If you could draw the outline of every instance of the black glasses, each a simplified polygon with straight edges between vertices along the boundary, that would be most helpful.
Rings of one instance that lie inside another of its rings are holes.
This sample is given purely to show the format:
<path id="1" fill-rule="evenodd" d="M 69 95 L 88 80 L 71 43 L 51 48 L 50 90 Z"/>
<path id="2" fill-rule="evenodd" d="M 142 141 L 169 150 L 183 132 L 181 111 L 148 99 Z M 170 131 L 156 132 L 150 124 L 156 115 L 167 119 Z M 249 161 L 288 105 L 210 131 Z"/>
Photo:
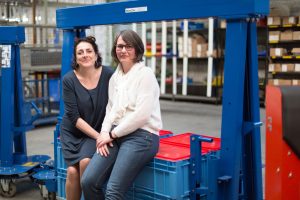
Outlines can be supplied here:
<path id="1" fill-rule="evenodd" d="M 117 44 L 116 47 L 117 52 L 118 51 L 122 51 L 125 46 L 126 51 L 131 51 L 133 48 L 134 47 L 128 44 L 124 45 L 125 44 Z"/>

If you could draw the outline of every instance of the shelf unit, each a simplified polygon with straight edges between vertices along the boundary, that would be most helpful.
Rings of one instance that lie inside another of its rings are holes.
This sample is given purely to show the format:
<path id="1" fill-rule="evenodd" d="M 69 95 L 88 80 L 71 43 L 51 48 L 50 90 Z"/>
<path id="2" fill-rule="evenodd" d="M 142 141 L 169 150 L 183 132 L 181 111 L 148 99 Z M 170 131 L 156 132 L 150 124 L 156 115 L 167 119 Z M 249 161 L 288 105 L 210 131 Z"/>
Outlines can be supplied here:
<path id="1" fill-rule="evenodd" d="M 131 28 L 140 34 L 146 47 L 145 59 L 146 65 L 152 68 L 155 73 L 160 84 L 161 94 L 161 98 L 165 99 L 195 101 L 220 103 L 222 99 L 223 78 L 224 64 L 224 54 L 226 26 L 226 22 L 222 20 L 211 19 L 213 23 L 206 19 L 196 19 L 192 21 L 182 20 L 184 21 L 158 22 L 133 24 Z M 268 33 L 265 18 L 263 25 L 259 24 L 257 29 L 258 33 L 259 70 L 260 92 L 260 100 L 264 103 L 267 68 L 268 64 L 267 49 L 267 45 Z M 191 54 L 190 50 L 192 45 L 204 45 L 206 50 L 196 57 L 196 53 Z M 192 42 L 190 37 L 196 34 L 205 38 L 200 43 L 191 45 Z M 203 26 L 196 30 L 191 30 L 189 26 L 196 26 L 198 21 Z M 190 25 L 188 24 L 194 22 Z"/>
<path id="2" fill-rule="evenodd" d="M 222 72 L 217 71 L 215 67 L 222 59 L 213 54 L 213 49 L 215 46 L 215 41 L 209 39 L 208 34 L 212 38 L 216 37 L 212 34 L 217 33 L 214 29 L 213 18 L 209 23 L 207 19 L 204 22 L 206 27 L 204 27 L 198 30 L 189 30 L 189 26 L 191 26 L 187 20 L 166 22 L 153 22 L 149 24 L 133 24 L 132 29 L 140 32 L 147 50 L 145 54 L 145 59 L 146 65 L 151 67 L 156 74 L 160 84 L 161 94 L 161 98 L 180 100 L 188 100 L 220 102 L 220 94 L 217 94 L 216 90 L 218 81 L 222 83 Z M 189 35 L 198 34 L 200 33 L 206 36 L 206 43 L 205 56 L 199 57 L 192 57 L 189 54 Z M 182 38 L 181 43 L 178 38 L 178 37 Z M 212 30 L 208 30 L 210 26 Z M 220 77 L 217 79 L 217 74 Z M 182 47 L 180 48 L 179 42 Z M 209 56 L 206 55 L 207 51 Z M 180 50 L 182 51 L 180 55 Z"/>
<path id="3" fill-rule="evenodd" d="M 291 16 L 287 17 L 268 17 L 268 23 L 269 39 L 268 37 L 269 45 L 269 61 L 270 61 L 268 69 L 268 84 L 275 85 L 300 85 L 300 25 L 300 21 L 299 16 Z"/>

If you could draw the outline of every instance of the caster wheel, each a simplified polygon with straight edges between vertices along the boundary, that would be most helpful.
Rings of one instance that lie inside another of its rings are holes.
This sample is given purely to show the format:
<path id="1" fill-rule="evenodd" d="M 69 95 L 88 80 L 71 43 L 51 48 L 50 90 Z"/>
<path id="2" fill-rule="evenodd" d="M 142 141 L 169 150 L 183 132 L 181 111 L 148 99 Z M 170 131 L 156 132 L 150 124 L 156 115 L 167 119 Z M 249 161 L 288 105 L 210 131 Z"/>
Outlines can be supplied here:
<path id="1" fill-rule="evenodd" d="M 5 189 L 1 186 L 3 185 L 0 185 L 0 194 L 4 197 L 10 198 L 14 196 L 15 196 L 16 192 L 16 184 L 11 181 L 9 183 L 8 181 L 8 186 L 7 190 L 3 190 Z"/>
<path id="2" fill-rule="evenodd" d="M 48 200 L 56 200 L 56 193 L 54 192 L 49 192 L 48 195 Z"/>

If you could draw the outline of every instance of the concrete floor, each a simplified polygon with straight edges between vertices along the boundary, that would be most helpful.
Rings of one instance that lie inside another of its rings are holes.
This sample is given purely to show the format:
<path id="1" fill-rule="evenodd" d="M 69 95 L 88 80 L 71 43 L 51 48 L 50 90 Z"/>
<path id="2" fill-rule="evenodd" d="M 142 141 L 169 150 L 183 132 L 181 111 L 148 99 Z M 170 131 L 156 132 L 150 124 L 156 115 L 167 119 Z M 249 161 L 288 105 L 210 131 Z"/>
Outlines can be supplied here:
<path id="1" fill-rule="evenodd" d="M 221 128 L 221 119 L 222 105 L 215 105 L 196 103 L 177 102 L 167 101 L 161 101 L 161 106 L 164 129 L 170 130 L 176 134 L 187 132 L 192 132 L 206 135 L 219 137 Z M 43 154 L 49 155 L 53 157 L 54 148 L 53 141 L 53 132 L 56 126 L 45 126 L 41 127 L 38 127 L 27 133 L 27 143 L 28 155 Z M 37 200 L 42 199 L 38 186 L 33 183 L 28 179 L 17 180 L 17 192 L 16 196 L 9 199 L 18 200 Z M 261 127 L 262 149 L 262 158 L 264 164 L 265 156 L 265 130 L 264 125 Z M 265 110 L 261 108 L 261 121 L 264 122 L 265 118 Z M 8 198 L 0 197 L 1 200 L 8 200 Z"/>

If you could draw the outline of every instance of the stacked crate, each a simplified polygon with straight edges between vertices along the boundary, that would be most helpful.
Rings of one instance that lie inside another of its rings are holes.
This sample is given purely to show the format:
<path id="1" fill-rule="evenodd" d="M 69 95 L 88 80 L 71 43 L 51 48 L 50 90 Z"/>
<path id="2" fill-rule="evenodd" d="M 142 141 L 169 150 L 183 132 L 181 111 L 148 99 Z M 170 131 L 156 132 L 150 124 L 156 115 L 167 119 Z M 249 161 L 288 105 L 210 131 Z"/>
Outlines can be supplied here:
<path id="1" fill-rule="evenodd" d="M 165 200 L 182 200 L 189 199 L 190 191 L 189 181 L 190 155 L 190 139 L 191 133 L 186 133 L 173 136 L 172 131 L 162 130 L 160 132 L 160 149 L 156 156 L 143 170 L 138 176 L 126 195 L 126 200 L 152 200 L 156 199 Z M 212 143 L 202 143 L 202 176 L 201 183 L 205 186 L 207 186 L 208 176 L 210 168 L 208 160 L 215 160 L 219 158 L 217 151 L 220 150 L 220 139 L 207 136 L 204 136 L 215 139 Z M 58 185 L 57 198 L 62 200 L 65 199 L 66 168 L 61 149 L 60 141 L 58 138 L 57 143 L 57 183 Z"/>
<path id="2" fill-rule="evenodd" d="M 152 200 L 156 199 L 165 200 L 181 200 L 190 199 L 190 170 L 190 141 L 191 133 L 186 133 L 160 139 L 160 149 L 153 161 L 147 165 L 136 179 L 132 187 L 127 194 L 126 199 L 131 200 Z M 219 138 L 216 138 L 205 136 L 213 139 L 213 143 L 202 143 L 202 158 L 201 185 L 208 187 L 208 178 L 209 170 L 212 168 L 209 161 L 219 159 L 219 153 L 221 142 Z"/>

